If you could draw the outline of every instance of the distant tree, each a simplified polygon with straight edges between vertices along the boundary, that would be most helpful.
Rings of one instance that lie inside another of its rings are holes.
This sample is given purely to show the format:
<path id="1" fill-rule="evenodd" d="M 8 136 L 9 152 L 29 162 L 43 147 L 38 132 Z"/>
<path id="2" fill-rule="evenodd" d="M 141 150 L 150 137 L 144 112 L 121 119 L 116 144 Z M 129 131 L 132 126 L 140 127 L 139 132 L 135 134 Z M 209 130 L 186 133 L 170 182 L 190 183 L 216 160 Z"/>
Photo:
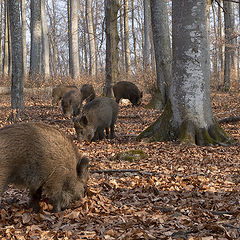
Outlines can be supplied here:
<path id="1" fill-rule="evenodd" d="M 12 44 L 12 70 L 13 74 L 12 75 L 11 98 L 11 106 L 12 110 L 15 110 L 15 112 L 12 111 L 11 117 L 12 121 L 14 119 L 19 119 L 20 115 L 24 109 L 23 85 L 24 80 L 23 73 L 23 60 L 22 37 L 22 28 L 21 30 L 22 25 L 20 21 L 21 3 L 21 1 L 17 0 L 8 0 L 9 15 L 10 19 L 10 24 L 12 40 L 11 42 Z"/>
<path id="2" fill-rule="evenodd" d="M 0 54 L 1 52 L 0 59 L 0 77 L 2 74 L 2 66 L 3 60 L 2 56 L 3 48 L 3 43 L 2 45 L 3 41 L 2 39 L 3 37 L 3 23 L 4 17 L 3 19 L 4 13 L 4 5 L 3 0 L 1 0 L 1 8 L 0 25 L 1 23 L 0 28 Z"/>
<path id="3" fill-rule="evenodd" d="M 150 47 L 151 49 L 150 40 L 150 22 L 149 5 L 149 0 L 143 0 L 144 4 L 144 42 L 143 57 L 143 61 L 144 69 L 146 69 L 150 67 Z"/>
<path id="4" fill-rule="evenodd" d="M 68 0 L 68 23 L 69 43 L 69 71 L 72 78 L 75 79 L 80 76 L 79 75 L 80 71 L 79 66 L 79 53 L 78 34 L 78 1 L 76 0 Z"/>
<path id="5" fill-rule="evenodd" d="M 208 42 L 206 15 L 207 5 L 206 1 L 198 0 L 172 0 L 172 15 L 173 27 L 172 31 L 173 61 L 173 76 L 170 91 L 170 101 L 168 101 L 162 114 L 158 120 L 140 134 L 139 139 L 144 138 L 149 138 L 153 141 L 166 141 L 179 139 L 181 143 L 203 145 L 211 145 L 216 144 L 227 145 L 233 143 L 233 141 L 218 124 L 214 118 L 212 111 L 210 96 L 210 68 Z"/>
<path id="6" fill-rule="evenodd" d="M 45 0 L 41 0 L 41 9 L 42 35 L 42 71 L 41 71 L 44 77 L 49 78 L 50 74 L 50 67 L 49 50 L 49 42 L 47 21 L 46 14 L 45 4 Z"/>
<path id="7" fill-rule="evenodd" d="M 96 68 L 96 53 L 95 38 L 93 26 L 92 5 L 92 0 L 87 0 L 85 1 L 86 5 L 86 15 L 88 34 L 88 39 L 90 55 L 89 61 L 90 59 L 90 72 L 89 70 L 90 75 L 91 75 L 95 76 L 96 74 L 97 69 Z"/>
<path id="8" fill-rule="evenodd" d="M 125 63 L 127 76 L 131 74 L 131 69 L 130 52 L 129 35 L 129 20 L 128 16 L 129 12 L 129 2 L 128 0 L 124 0 L 124 42 L 125 50 Z"/>
<path id="9" fill-rule="evenodd" d="M 25 4 L 25 0 L 21 0 L 21 11 L 22 27 L 22 36 L 23 52 L 23 72 L 24 76 L 26 76 L 28 71 L 27 68 L 27 51 L 26 34 L 26 13 Z"/>
<path id="10" fill-rule="evenodd" d="M 112 95 L 112 84 L 117 82 L 116 81 L 118 80 L 119 76 L 119 68 L 118 70 L 119 57 L 118 46 L 119 40 L 117 24 L 117 15 L 120 7 L 119 2 L 118 0 L 105 0 L 105 20 L 106 28 L 105 26 L 106 38 L 106 81 L 105 88 L 104 92 L 105 96 L 111 97 Z"/>
<path id="11" fill-rule="evenodd" d="M 31 31 L 31 40 L 30 61 L 30 75 L 32 79 L 32 80 L 36 80 L 41 72 L 42 61 L 41 57 L 42 51 L 42 35 L 41 14 L 41 0 L 31 0 L 30 4 L 31 12 L 31 27 L 30 25 Z"/>
<path id="12" fill-rule="evenodd" d="M 4 15 L 4 48 L 3 66 L 3 75 L 4 77 L 8 76 L 10 66 L 9 65 L 10 58 L 9 54 L 9 43 L 10 39 L 9 32 L 9 26 L 8 9 L 8 5 L 6 1 L 5 0 Z"/>

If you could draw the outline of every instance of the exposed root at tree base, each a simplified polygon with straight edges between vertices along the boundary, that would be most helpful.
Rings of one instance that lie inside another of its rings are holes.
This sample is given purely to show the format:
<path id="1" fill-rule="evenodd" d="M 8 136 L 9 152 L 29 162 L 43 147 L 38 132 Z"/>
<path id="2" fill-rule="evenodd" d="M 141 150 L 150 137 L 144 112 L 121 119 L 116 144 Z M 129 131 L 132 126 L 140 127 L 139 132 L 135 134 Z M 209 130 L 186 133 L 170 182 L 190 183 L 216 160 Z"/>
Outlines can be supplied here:
<path id="1" fill-rule="evenodd" d="M 200 128 L 191 121 L 187 120 L 183 122 L 179 128 L 174 128 L 173 123 L 173 113 L 172 113 L 170 101 L 168 101 L 164 110 L 161 116 L 149 127 L 142 132 L 137 138 L 137 140 L 145 139 L 147 138 L 149 142 L 158 141 L 167 141 L 180 140 L 181 144 L 194 145 L 204 146 L 219 145 L 226 146 L 235 144 L 235 142 L 220 126 L 217 121 L 213 121 L 213 124 L 208 128 Z"/>

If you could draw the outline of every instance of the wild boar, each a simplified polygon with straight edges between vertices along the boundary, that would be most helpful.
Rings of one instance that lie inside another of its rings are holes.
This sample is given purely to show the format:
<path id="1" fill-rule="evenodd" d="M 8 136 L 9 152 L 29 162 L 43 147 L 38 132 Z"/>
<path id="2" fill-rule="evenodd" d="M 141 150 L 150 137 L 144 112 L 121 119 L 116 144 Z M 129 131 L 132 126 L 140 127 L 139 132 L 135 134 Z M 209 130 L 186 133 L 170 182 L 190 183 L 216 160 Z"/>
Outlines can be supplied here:
<path id="1" fill-rule="evenodd" d="M 31 198 L 30 205 L 36 211 L 40 210 L 39 202 L 42 197 L 47 198 L 49 202 L 53 205 L 53 211 L 57 212 L 68 207 L 70 203 L 81 199 L 84 195 L 88 178 L 88 172 L 89 160 L 78 152 L 77 148 L 73 143 L 69 136 L 53 127 L 43 123 L 19 123 L 7 126 L 0 129 L 0 195 L 4 192 L 8 185 L 12 183 L 18 186 L 22 186 L 29 189 Z"/>
<path id="2" fill-rule="evenodd" d="M 83 84 L 80 90 L 82 99 L 80 100 L 83 101 L 86 99 L 86 102 L 89 102 L 93 100 L 96 96 L 93 86 L 90 84 Z"/>
<path id="3" fill-rule="evenodd" d="M 143 93 L 139 91 L 138 87 L 134 84 L 128 81 L 120 81 L 113 86 L 113 90 L 115 98 L 116 98 L 116 101 L 118 104 L 121 98 L 125 99 L 129 99 L 133 106 L 138 106 L 141 102 L 143 94 Z"/>
<path id="4" fill-rule="evenodd" d="M 77 135 L 78 141 L 85 140 L 89 142 L 92 140 L 100 140 L 104 138 L 104 129 L 105 129 L 107 137 L 114 138 L 114 125 L 116 121 L 118 113 L 118 105 L 113 99 L 106 97 L 98 97 L 93 100 L 85 105 L 80 116 L 74 119 L 74 125 Z M 110 128 L 110 137 L 109 134 L 109 126 Z"/>
<path id="5" fill-rule="evenodd" d="M 63 114 L 68 117 L 72 116 L 70 115 L 77 116 L 80 112 L 80 111 L 82 103 L 82 96 L 79 90 L 78 89 L 76 90 L 72 90 L 66 93 L 62 99 L 61 103 L 62 107 Z"/>
<path id="6" fill-rule="evenodd" d="M 76 90 L 78 88 L 75 86 L 64 85 L 60 85 L 58 86 L 54 88 L 53 87 L 52 94 L 52 105 L 57 104 L 61 101 L 63 97 L 67 92 L 72 90 Z"/>

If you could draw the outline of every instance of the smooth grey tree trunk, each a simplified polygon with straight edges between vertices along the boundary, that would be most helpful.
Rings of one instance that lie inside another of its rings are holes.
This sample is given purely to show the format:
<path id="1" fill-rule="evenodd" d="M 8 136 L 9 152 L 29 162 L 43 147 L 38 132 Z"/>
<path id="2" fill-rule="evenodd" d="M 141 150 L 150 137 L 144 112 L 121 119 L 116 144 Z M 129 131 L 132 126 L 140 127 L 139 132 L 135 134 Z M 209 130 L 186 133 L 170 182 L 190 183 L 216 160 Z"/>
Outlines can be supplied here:
<path id="1" fill-rule="evenodd" d="M 50 58 L 49 47 L 49 41 L 48 34 L 49 36 L 48 30 L 46 14 L 45 4 L 45 0 L 41 0 L 41 11 L 42 29 L 42 69 L 42 73 L 45 78 L 49 78 L 50 74 L 50 61 L 49 56 Z"/>
<path id="2" fill-rule="evenodd" d="M 127 76 L 131 74 L 131 70 L 130 53 L 129 34 L 129 20 L 128 16 L 129 8 L 129 2 L 128 0 L 124 0 L 124 37 L 125 55 L 125 60 L 126 72 Z"/>
<path id="3" fill-rule="evenodd" d="M 135 25 L 135 16 L 134 11 L 135 11 L 134 7 L 135 9 L 134 4 L 134 0 L 132 0 L 132 7 L 131 11 L 132 23 L 132 30 L 133 46 L 134 58 L 135 72 L 137 71 L 138 67 L 138 57 L 136 43 Z"/>
<path id="4" fill-rule="evenodd" d="M 223 5 L 225 10 L 224 13 L 224 25 L 225 41 L 224 68 L 224 89 L 225 91 L 229 91 L 231 82 L 230 83 L 231 75 L 231 67 L 232 63 L 231 52 L 231 46 L 232 42 L 231 40 L 233 28 L 232 30 L 231 18 L 232 8 L 232 3 L 231 3 L 227 1 L 223 1 Z"/>
<path id="5" fill-rule="evenodd" d="M 141 134 L 138 138 L 148 137 L 152 140 L 162 141 L 179 139 L 183 143 L 188 144 L 207 145 L 220 144 L 225 145 L 232 144 L 233 140 L 228 136 L 215 120 L 213 116 L 210 97 L 210 69 L 208 41 L 206 14 L 207 5 L 206 1 L 198 0 L 173 0 L 172 5 L 173 26 L 172 33 L 173 40 L 172 44 L 173 48 L 173 76 L 170 89 L 170 100 L 167 104 L 162 114 L 158 120 Z"/>
<path id="6" fill-rule="evenodd" d="M 150 66 L 150 47 L 151 49 L 150 42 L 150 22 L 149 5 L 149 0 L 143 0 L 144 4 L 144 40 L 143 57 L 143 65 L 144 69 L 148 69 Z"/>
<path id="7" fill-rule="evenodd" d="M 89 50 L 90 51 L 89 53 L 90 59 L 89 57 L 90 62 L 89 67 L 90 67 L 89 71 L 90 75 L 95 76 L 96 74 L 96 62 L 95 56 L 96 58 L 96 54 L 95 49 L 96 51 L 95 42 L 95 38 L 93 26 L 92 6 L 92 0 L 87 0 L 85 1 L 86 5 L 86 18 L 88 34 Z"/>
<path id="8" fill-rule="evenodd" d="M 68 17 L 69 25 L 68 23 L 69 29 L 69 71 L 72 78 L 75 79 L 79 77 L 80 70 L 79 65 L 79 53 L 78 34 L 78 1 L 76 0 L 68 0 Z"/>
<path id="9" fill-rule="evenodd" d="M 22 26 L 22 40 L 23 48 L 22 46 L 23 50 L 23 75 L 26 76 L 28 71 L 27 68 L 27 51 L 26 34 L 26 13 L 25 4 L 25 0 L 21 0 L 21 10 Z"/>
<path id="10" fill-rule="evenodd" d="M 117 24 L 117 15 L 120 7 L 119 2 L 118 0 L 105 0 L 105 13 L 106 29 L 105 27 L 106 35 L 106 63 L 105 67 L 106 75 L 106 82 L 104 91 L 104 95 L 110 97 L 112 97 L 112 85 L 118 81 L 119 77 L 119 71 L 118 67 L 119 61 L 119 57 L 118 46 L 119 40 Z"/>
<path id="11" fill-rule="evenodd" d="M 9 36 L 8 32 L 9 27 L 8 14 L 8 9 L 7 2 L 5 2 L 4 15 L 4 19 L 5 23 L 4 26 L 5 26 L 4 31 L 4 49 L 3 66 L 3 77 L 4 77 L 8 76 L 9 64 Z"/>
<path id="12" fill-rule="evenodd" d="M 125 52 L 124 35 L 124 0 L 121 1 L 120 16 L 120 36 L 121 52 L 119 53 L 120 55 L 120 60 L 121 58 L 120 65 L 120 71 L 125 72 L 126 67 L 125 62 Z"/>
<path id="13" fill-rule="evenodd" d="M 41 0 L 31 0 L 30 4 L 31 10 L 31 40 L 30 61 L 30 75 L 32 80 L 35 80 L 40 76 L 41 72 L 41 68 L 42 64 L 41 60 L 42 60 L 41 56 L 42 52 L 42 35 L 41 14 Z"/>
<path id="14" fill-rule="evenodd" d="M 24 108 L 23 85 L 24 78 L 23 75 L 23 60 L 22 37 L 22 31 L 21 27 L 20 16 L 21 8 L 20 1 L 12 0 L 8 0 L 9 14 L 10 20 L 10 24 L 12 40 L 12 72 L 13 72 L 12 76 L 11 99 L 11 108 L 16 111 L 16 112 L 11 114 L 15 114 L 16 113 L 16 117 L 17 119 L 21 116 L 20 115 Z"/>
<path id="15" fill-rule="evenodd" d="M 160 92 L 161 98 L 161 103 L 154 103 L 161 109 L 165 105 L 169 96 L 169 89 L 171 84 L 172 74 L 172 56 L 170 43 L 169 26 L 168 20 L 167 1 L 165 0 L 161 1 L 155 0 L 150 0 L 151 12 L 151 17 L 153 37 L 154 46 L 155 54 L 156 69 L 157 77 L 157 86 Z"/>
<path id="16" fill-rule="evenodd" d="M 4 30 L 3 26 L 3 22 L 4 18 L 3 20 L 4 12 L 4 5 L 3 0 L 1 0 L 1 14 L 0 18 L 1 16 L 0 22 L 1 26 L 0 27 L 0 53 L 4 52 L 3 51 L 3 28 Z M 0 60 L 0 76 L 2 76 L 2 70 L 3 58 L 1 53 Z"/>

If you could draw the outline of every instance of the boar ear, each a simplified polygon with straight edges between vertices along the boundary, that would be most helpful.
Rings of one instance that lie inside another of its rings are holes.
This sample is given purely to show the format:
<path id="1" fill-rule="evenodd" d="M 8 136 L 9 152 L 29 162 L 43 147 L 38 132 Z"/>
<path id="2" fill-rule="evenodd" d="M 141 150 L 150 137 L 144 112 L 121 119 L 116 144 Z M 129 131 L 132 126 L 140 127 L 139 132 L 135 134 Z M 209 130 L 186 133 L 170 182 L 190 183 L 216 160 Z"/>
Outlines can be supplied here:
<path id="1" fill-rule="evenodd" d="M 79 160 L 77 164 L 77 167 L 76 168 L 78 177 L 82 179 L 86 180 L 88 179 L 88 175 L 89 159 L 86 157 L 84 157 L 80 159 Z"/>
<path id="2" fill-rule="evenodd" d="M 79 121 L 81 123 L 86 126 L 88 124 L 88 120 L 87 120 L 86 116 L 82 116 Z"/>

